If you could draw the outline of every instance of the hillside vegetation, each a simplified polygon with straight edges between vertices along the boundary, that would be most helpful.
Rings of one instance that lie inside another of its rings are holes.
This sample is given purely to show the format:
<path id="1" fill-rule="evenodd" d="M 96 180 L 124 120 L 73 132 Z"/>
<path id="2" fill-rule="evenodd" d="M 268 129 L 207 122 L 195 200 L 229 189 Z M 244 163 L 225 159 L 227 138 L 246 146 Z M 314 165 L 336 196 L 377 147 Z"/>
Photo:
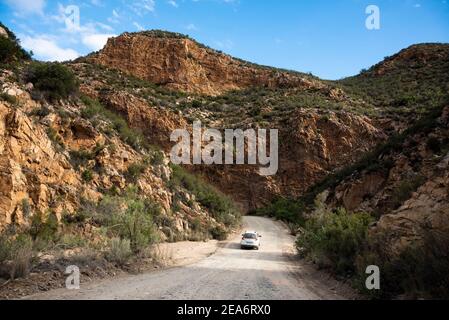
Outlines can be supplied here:
<path id="1" fill-rule="evenodd" d="M 385 60 L 356 76 L 337 81 L 345 91 L 361 98 L 373 105 L 381 108 L 392 116 L 406 114 L 416 115 L 416 113 L 424 113 L 430 109 L 437 107 L 447 101 L 449 89 L 449 44 L 420 44 L 409 47 L 390 57 L 385 58 Z"/>
<path id="2" fill-rule="evenodd" d="M 75 264 L 92 273 L 104 273 L 154 267 L 163 261 L 153 246 L 160 242 L 222 240 L 240 224 L 240 209 L 227 196 L 198 177 L 193 176 L 180 167 L 171 167 L 162 148 L 151 143 L 148 136 L 128 122 L 124 115 L 101 101 L 94 95 L 90 96 L 81 90 L 82 77 L 65 64 L 32 61 L 8 29 L 8 38 L 0 35 L 1 51 L 8 53 L 2 57 L 1 71 L 0 119 L 3 129 L 0 136 L 3 148 L 0 160 L 2 194 L 0 198 L 0 280 L 2 291 L 14 284 L 8 279 L 27 278 L 31 273 L 38 274 L 49 288 L 55 285 L 48 277 L 48 270 L 59 274 L 68 265 Z M 161 100 L 169 100 L 170 93 L 153 85 L 148 85 L 155 97 L 159 92 Z M 158 113 L 158 109 L 142 101 L 142 108 Z M 120 89 L 126 90 L 126 85 L 119 82 Z"/>
<path id="3" fill-rule="evenodd" d="M 93 261 L 106 269 L 112 267 L 128 270 L 143 260 L 155 264 L 158 258 L 152 249 L 157 242 L 220 240 L 239 227 L 241 210 L 286 221 L 297 238 L 297 248 L 301 256 L 332 272 L 339 278 L 352 281 L 362 292 L 366 265 L 375 264 L 381 266 L 384 286 L 380 292 L 364 292 L 375 298 L 447 298 L 449 260 L 447 256 L 449 159 L 449 44 L 423 44 L 409 47 L 356 76 L 336 81 L 325 81 L 308 74 L 262 66 L 238 59 L 207 47 L 184 35 L 157 30 L 124 34 L 110 40 L 103 50 L 65 64 L 34 61 L 8 29 L 0 24 L 7 34 L 0 37 L 0 77 L 2 84 L 0 100 L 1 140 L 4 150 L 0 158 L 2 192 L 0 198 L 0 278 L 26 277 L 31 271 L 53 270 L 76 261 L 87 266 Z M 257 166 L 199 166 L 186 168 L 169 164 L 170 134 L 174 129 L 189 128 L 194 120 L 201 120 L 204 126 L 220 129 L 279 128 L 279 171 L 274 177 L 261 177 Z"/>

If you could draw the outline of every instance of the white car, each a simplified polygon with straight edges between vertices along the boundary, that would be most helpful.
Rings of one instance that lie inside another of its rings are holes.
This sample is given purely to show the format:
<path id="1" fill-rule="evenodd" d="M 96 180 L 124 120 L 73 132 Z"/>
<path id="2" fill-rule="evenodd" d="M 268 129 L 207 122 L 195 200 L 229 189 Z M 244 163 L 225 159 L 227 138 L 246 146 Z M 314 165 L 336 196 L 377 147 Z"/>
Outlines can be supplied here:
<path id="1" fill-rule="evenodd" d="M 246 232 L 242 234 L 242 239 L 240 243 L 241 247 L 241 249 L 247 249 L 249 248 L 259 250 L 260 246 L 260 241 L 261 235 L 254 231 L 246 231 Z"/>

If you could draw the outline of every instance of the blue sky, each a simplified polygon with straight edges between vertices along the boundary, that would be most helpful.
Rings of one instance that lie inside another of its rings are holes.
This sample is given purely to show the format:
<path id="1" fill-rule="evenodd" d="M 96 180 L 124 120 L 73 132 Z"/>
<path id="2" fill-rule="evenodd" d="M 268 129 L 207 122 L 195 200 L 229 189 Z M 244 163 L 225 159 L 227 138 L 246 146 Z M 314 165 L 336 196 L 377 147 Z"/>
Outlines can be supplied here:
<path id="1" fill-rule="evenodd" d="M 37 59 L 46 60 L 67 60 L 100 49 L 108 38 L 126 31 L 138 31 L 144 29 L 162 29 L 184 33 L 209 46 L 237 57 L 261 64 L 309 72 L 326 79 L 336 79 L 355 74 L 388 56 L 414 43 L 431 42 L 449 42 L 449 0 L 226 0 L 140 0 L 136 1 L 112 0 L 53 1 L 49 0 L 0 0 L 0 20 L 17 34 L 25 48 L 34 52 Z M 378 6 L 380 11 L 380 30 L 368 30 L 364 25 L 368 16 L 365 12 L 366 7 L 372 4 Z M 69 5 L 78 6 L 80 14 L 80 25 L 67 24 L 65 11 Z"/>

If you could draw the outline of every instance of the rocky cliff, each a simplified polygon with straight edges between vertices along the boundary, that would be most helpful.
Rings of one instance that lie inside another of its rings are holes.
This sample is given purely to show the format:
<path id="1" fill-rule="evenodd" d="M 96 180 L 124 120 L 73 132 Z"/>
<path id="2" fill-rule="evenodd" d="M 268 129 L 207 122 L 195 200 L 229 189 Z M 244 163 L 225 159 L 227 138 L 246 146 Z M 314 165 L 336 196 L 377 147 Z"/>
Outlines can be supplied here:
<path id="1" fill-rule="evenodd" d="M 181 91 L 211 95 L 218 95 L 227 91 L 241 89 L 256 86 L 262 86 L 271 88 L 280 87 L 318 87 L 322 86 L 321 82 L 308 78 L 304 75 L 280 71 L 276 69 L 256 66 L 247 62 L 235 59 L 228 55 L 216 51 L 206 47 L 185 36 L 166 32 L 147 31 L 138 33 L 124 33 L 118 37 L 109 39 L 105 47 L 99 52 L 90 56 L 89 61 L 111 68 L 117 69 L 140 78 L 165 87 Z"/>
<path id="2" fill-rule="evenodd" d="M 87 117 L 83 115 L 90 106 L 77 99 L 50 103 L 33 99 L 29 93 L 34 87 L 30 84 L 24 85 L 14 81 L 11 71 L 3 71 L 0 78 L 4 101 L 0 101 L 0 231 L 10 225 L 23 226 L 30 225 L 33 215 L 40 213 L 46 216 L 53 212 L 59 220 L 68 215 L 75 215 L 82 210 L 83 201 L 98 202 L 112 190 L 116 193 L 124 192 L 131 184 L 137 186 L 140 196 L 155 202 L 160 208 L 163 216 L 159 218 L 166 222 L 160 236 L 164 239 L 174 236 L 179 239 L 188 238 L 192 235 L 192 222 L 197 220 L 201 224 L 222 224 L 212 219 L 207 209 L 198 202 L 194 194 L 181 186 L 172 184 L 173 172 L 165 155 L 156 149 L 147 151 L 129 145 L 124 136 L 117 133 L 111 126 L 114 118 L 105 118 L 100 116 Z M 136 127 L 140 127 L 139 122 L 152 123 L 147 129 L 160 134 L 160 145 L 166 143 L 166 132 L 158 129 L 169 130 L 174 127 L 178 127 L 181 120 L 165 112 L 160 112 L 126 95 L 113 94 L 102 98 L 109 105 Z M 130 131 L 131 136 L 139 133 Z"/>
<path id="3" fill-rule="evenodd" d="M 247 211 L 259 208 L 278 196 L 286 196 L 297 197 L 331 171 L 355 160 L 386 137 L 382 130 L 376 127 L 371 118 L 351 111 L 351 106 L 359 103 L 346 98 L 344 92 L 326 85 L 319 88 L 283 88 L 265 89 L 255 98 L 244 93 L 238 97 L 229 96 L 207 97 L 198 96 L 194 98 L 181 93 L 177 96 L 169 91 L 156 91 L 149 83 L 136 81 L 122 72 L 101 68 L 94 64 L 77 62 L 70 66 L 82 78 L 81 91 L 102 101 L 105 106 L 123 115 L 130 126 L 143 132 L 153 144 L 162 146 L 168 153 L 173 145 L 169 140 L 171 132 L 175 129 L 184 128 L 190 130 L 194 119 L 202 120 L 203 125 L 221 130 L 228 128 L 258 128 L 279 129 L 279 170 L 275 176 L 264 177 L 259 174 L 259 166 L 244 165 L 230 166 L 193 166 L 188 169 L 200 174 L 213 184 L 235 199 Z M 310 100 L 319 99 L 320 103 L 329 104 L 329 109 L 325 110 L 315 107 L 307 102 L 303 107 L 295 108 L 278 99 L 285 100 L 304 99 L 303 95 L 311 95 Z M 254 115 L 252 109 L 258 105 L 262 106 L 260 111 L 268 121 L 264 123 L 257 119 L 263 115 Z M 276 107 L 286 109 L 282 112 L 275 111 Z M 195 101 L 203 107 L 192 105 Z"/>

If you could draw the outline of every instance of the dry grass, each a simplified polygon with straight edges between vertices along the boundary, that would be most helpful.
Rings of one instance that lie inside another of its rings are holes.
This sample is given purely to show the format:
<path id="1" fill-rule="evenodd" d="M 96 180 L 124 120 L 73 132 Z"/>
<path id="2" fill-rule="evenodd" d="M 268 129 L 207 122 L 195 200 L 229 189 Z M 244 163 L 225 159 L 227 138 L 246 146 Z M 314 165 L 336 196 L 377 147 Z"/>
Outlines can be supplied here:
<path id="1" fill-rule="evenodd" d="M 148 256 L 152 258 L 154 262 L 155 262 L 163 266 L 167 266 L 171 264 L 173 260 L 173 254 L 172 250 L 171 250 L 165 246 L 157 245 L 155 245 L 148 249 Z"/>
<path id="2" fill-rule="evenodd" d="M 105 256 L 108 261 L 115 263 L 120 266 L 125 265 L 129 260 L 133 253 L 131 249 L 131 245 L 130 240 L 126 239 L 114 238 L 110 241 L 109 249 L 106 253 Z"/>
<path id="3" fill-rule="evenodd" d="M 31 264 L 34 254 L 33 249 L 31 244 L 27 243 L 22 246 L 23 247 L 18 247 L 15 252 L 12 253 L 11 265 L 10 274 L 11 279 L 21 278 L 28 276 L 31 269 Z"/>

